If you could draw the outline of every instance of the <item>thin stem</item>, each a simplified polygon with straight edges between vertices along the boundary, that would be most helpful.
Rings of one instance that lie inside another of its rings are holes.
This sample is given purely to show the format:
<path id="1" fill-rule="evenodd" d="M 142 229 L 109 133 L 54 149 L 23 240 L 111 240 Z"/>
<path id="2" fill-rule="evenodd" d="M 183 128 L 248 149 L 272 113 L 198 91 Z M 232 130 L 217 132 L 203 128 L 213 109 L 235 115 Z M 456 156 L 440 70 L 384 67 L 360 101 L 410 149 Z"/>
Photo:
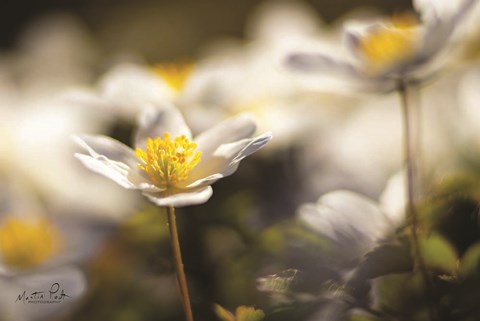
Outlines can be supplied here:
<path id="1" fill-rule="evenodd" d="M 412 228 L 412 239 L 415 250 L 418 250 L 418 236 L 417 232 L 418 226 L 418 217 L 416 207 L 417 198 L 415 180 L 416 182 L 416 166 L 414 158 L 413 135 L 412 131 L 411 108 L 409 102 L 409 90 L 407 84 L 403 81 L 399 81 L 398 85 L 398 89 L 400 96 L 403 115 L 404 133 L 404 154 L 406 166 L 407 201 L 406 214 Z"/>
<path id="2" fill-rule="evenodd" d="M 187 321 L 193 321 L 193 315 L 191 307 L 189 294 L 186 277 L 184 271 L 184 265 L 183 265 L 179 241 L 177 228 L 176 221 L 175 210 L 173 206 L 167 207 L 167 211 L 171 242 L 172 250 L 174 257 L 174 264 L 178 283 L 180 290 L 182 301 L 183 308 Z"/>
<path id="3" fill-rule="evenodd" d="M 432 284 L 420 250 L 420 246 L 418 232 L 419 225 L 417 208 L 418 192 L 418 170 L 415 158 L 416 144 L 416 139 L 420 139 L 414 135 L 419 135 L 419 119 L 411 119 L 415 115 L 410 104 L 410 89 L 408 83 L 403 79 L 398 80 L 398 90 L 400 97 L 403 116 L 404 132 L 404 151 L 406 167 L 407 204 L 406 209 L 407 220 L 410 222 L 411 230 L 412 252 L 415 266 L 419 269 L 425 283 L 427 291 L 430 295 L 433 291 Z M 430 320 L 436 320 L 435 311 L 429 303 Z M 418 110 L 415 116 L 419 116 Z M 412 126 L 416 127 L 414 132 Z"/>

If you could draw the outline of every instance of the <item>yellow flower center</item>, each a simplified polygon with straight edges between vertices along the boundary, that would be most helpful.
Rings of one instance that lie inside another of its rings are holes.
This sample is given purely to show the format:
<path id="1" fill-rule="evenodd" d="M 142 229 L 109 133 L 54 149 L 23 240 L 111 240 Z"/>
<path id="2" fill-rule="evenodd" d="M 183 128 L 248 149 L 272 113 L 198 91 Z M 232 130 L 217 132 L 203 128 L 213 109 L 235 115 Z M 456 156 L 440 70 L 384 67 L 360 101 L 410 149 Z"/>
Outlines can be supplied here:
<path id="1" fill-rule="evenodd" d="M 194 66 L 192 63 L 178 63 L 176 64 L 161 64 L 154 66 L 154 72 L 162 78 L 174 92 L 178 93 L 183 89 L 193 70 Z"/>
<path id="2" fill-rule="evenodd" d="M 374 72 L 386 69 L 406 61 L 411 58 L 414 54 L 418 44 L 418 25 L 415 19 L 410 15 L 403 15 L 392 19 L 391 24 L 376 28 L 372 30 L 364 37 L 360 41 L 360 49 L 361 53 L 367 62 L 369 69 Z"/>
<path id="3" fill-rule="evenodd" d="M 23 219 L 10 217 L 5 219 L 0 229 L 0 253 L 5 263 L 14 268 L 30 268 L 40 264 L 53 255 L 58 252 L 60 237 L 58 232 L 53 225 L 45 219 L 41 218 L 33 219 Z"/>
<path id="4" fill-rule="evenodd" d="M 154 139 L 150 138 L 147 139 L 146 150 L 136 148 L 136 156 L 143 162 L 137 166 L 145 172 L 155 185 L 161 188 L 170 188 L 175 187 L 181 182 L 187 179 L 191 171 L 200 161 L 201 152 L 195 151 L 197 145 L 191 141 L 184 135 L 174 138 L 172 141 L 169 133 L 165 133 L 162 139 L 160 136 Z"/>

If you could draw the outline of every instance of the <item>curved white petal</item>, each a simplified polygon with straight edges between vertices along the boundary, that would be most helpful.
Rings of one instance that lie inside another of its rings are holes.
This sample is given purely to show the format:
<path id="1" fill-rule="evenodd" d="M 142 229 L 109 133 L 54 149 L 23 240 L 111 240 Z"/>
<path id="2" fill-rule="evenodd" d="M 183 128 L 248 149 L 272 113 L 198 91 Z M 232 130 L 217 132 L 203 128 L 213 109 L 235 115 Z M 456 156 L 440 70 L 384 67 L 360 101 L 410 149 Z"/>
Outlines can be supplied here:
<path id="1" fill-rule="evenodd" d="M 127 146 L 111 138 L 104 136 L 97 136 L 84 135 L 73 137 L 74 141 L 88 152 L 89 155 L 75 153 L 75 157 L 81 161 L 87 168 L 112 180 L 121 186 L 128 189 L 136 189 L 152 191 L 159 191 L 159 189 L 150 183 L 148 178 L 137 168 L 138 160 L 134 154 L 133 150 Z"/>
<path id="2" fill-rule="evenodd" d="M 421 16 L 423 21 L 428 24 L 440 20 L 444 20 L 458 19 L 457 16 L 462 16 L 467 11 L 471 8 L 471 6 L 477 2 L 477 0 L 465 0 L 461 1 L 439 0 L 413 0 L 413 5 L 415 9 L 419 12 Z"/>
<path id="3" fill-rule="evenodd" d="M 81 161 L 83 165 L 94 172 L 102 175 L 112 180 L 116 183 L 125 188 L 130 189 L 136 189 L 136 186 L 127 178 L 128 176 L 129 167 L 125 164 L 117 162 L 110 161 L 102 156 L 99 156 L 99 158 L 95 158 L 87 155 L 76 153 L 75 157 Z"/>
<path id="4" fill-rule="evenodd" d="M 0 292 L 0 308 L 2 316 L 2 320 L 11 321 L 26 321 L 59 318 L 62 314 L 67 313 L 69 308 L 73 308 L 75 303 L 82 297 L 86 289 L 86 279 L 79 269 L 72 267 L 63 267 L 52 270 L 8 278 L 0 278 L 0 287 L 3 289 Z"/>
<path id="5" fill-rule="evenodd" d="M 206 131 L 200 134 L 194 139 L 197 144 L 197 150 L 201 152 L 204 160 L 212 156 L 213 153 L 220 145 L 233 142 L 250 137 L 256 132 L 256 124 L 253 116 L 246 114 L 242 114 L 226 120 Z"/>
<path id="6" fill-rule="evenodd" d="M 211 186 L 201 187 L 202 188 L 189 189 L 181 190 L 176 193 L 169 195 L 165 193 L 154 193 L 144 192 L 143 195 L 145 196 L 152 202 L 158 206 L 165 207 L 165 206 L 182 207 L 192 205 L 202 204 L 206 202 L 212 196 L 213 192 Z"/>
<path id="7" fill-rule="evenodd" d="M 142 111 L 138 120 L 138 128 L 135 137 L 135 146 L 140 148 L 145 149 L 147 138 L 163 137 L 166 132 L 170 133 L 172 138 L 183 135 L 190 139 L 192 136 L 190 129 L 186 124 L 182 115 L 175 107 L 169 104 L 165 104 L 161 106 L 151 106 Z"/>
<path id="8" fill-rule="evenodd" d="M 139 162 L 135 155 L 133 150 L 129 147 L 118 141 L 112 138 L 106 136 L 94 135 L 75 135 L 71 137 L 74 141 L 76 143 L 86 151 L 93 157 L 98 158 L 99 156 L 103 156 L 110 160 L 126 164 L 131 166 Z"/>
<path id="9" fill-rule="evenodd" d="M 378 240 L 385 236 L 388 231 L 392 228 L 392 224 L 373 201 L 361 195 L 349 191 L 341 190 L 337 190 L 326 194 L 319 198 L 317 204 L 307 204 L 300 207 L 298 211 L 298 215 L 301 221 L 311 228 L 339 243 L 350 246 L 361 251 L 371 248 Z"/>
<path id="10" fill-rule="evenodd" d="M 454 32 L 473 8 L 477 4 L 478 0 L 453 1 L 449 1 L 448 4 L 444 1 L 440 0 L 441 1 L 416 1 L 415 5 L 420 10 L 425 22 L 425 29 L 418 58 L 421 62 L 426 60 L 437 54 L 446 44 Z"/>
<path id="11" fill-rule="evenodd" d="M 449 38 L 452 34 L 454 30 L 454 25 L 451 20 L 448 22 L 441 22 L 434 24 L 425 26 L 421 32 L 421 38 L 419 42 L 420 46 L 417 54 L 415 64 L 421 63 L 420 64 L 424 63 L 440 52 L 445 46 Z"/>
<path id="12" fill-rule="evenodd" d="M 356 66 L 346 61 L 341 61 L 320 53 L 294 53 L 287 57 L 286 65 L 292 69 L 305 73 L 316 74 L 324 81 L 328 79 L 327 83 L 336 78 L 340 83 L 332 82 L 338 86 L 345 86 L 349 88 L 369 90 L 370 91 L 388 91 L 394 88 L 395 82 L 387 78 L 382 75 L 378 75 L 374 77 L 365 73 Z M 350 41 L 354 41 L 352 38 Z"/>
<path id="13" fill-rule="evenodd" d="M 186 188 L 195 188 L 201 186 L 211 185 L 212 184 L 218 180 L 224 177 L 225 176 L 219 173 L 215 173 L 204 178 L 196 180 L 194 182 L 187 185 Z"/>
<path id="14" fill-rule="evenodd" d="M 264 146 L 270 141 L 272 137 L 271 133 L 265 133 L 265 134 L 249 139 L 245 139 L 232 143 L 220 145 L 209 159 L 201 161 L 192 171 L 189 178 L 180 186 L 189 188 L 193 187 L 209 185 L 219 179 L 233 174 L 237 169 L 241 160 L 262 148 Z"/>

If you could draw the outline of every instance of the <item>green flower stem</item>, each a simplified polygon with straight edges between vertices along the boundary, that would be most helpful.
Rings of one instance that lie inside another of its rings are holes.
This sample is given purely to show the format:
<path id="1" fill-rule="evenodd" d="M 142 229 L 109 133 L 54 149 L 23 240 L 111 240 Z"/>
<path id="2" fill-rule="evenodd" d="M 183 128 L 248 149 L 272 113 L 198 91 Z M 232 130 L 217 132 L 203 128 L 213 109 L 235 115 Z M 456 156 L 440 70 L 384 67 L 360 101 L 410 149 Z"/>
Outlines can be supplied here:
<path id="1" fill-rule="evenodd" d="M 424 280 L 429 299 L 431 301 L 433 290 L 433 286 L 420 249 L 420 245 L 418 233 L 419 225 L 417 208 L 419 181 L 418 166 L 416 157 L 419 149 L 418 143 L 420 138 L 420 118 L 420 114 L 418 110 L 414 111 L 410 103 L 412 98 L 411 88 L 405 79 L 398 80 L 398 90 L 400 97 L 403 117 L 404 133 L 404 151 L 406 167 L 406 179 L 407 197 L 406 216 L 411 228 L 411 234 L 412 254 L 414 262 L 414 267 L 419 270 Z M 433 307 L 433 304 L 429 304 L 430 320 L 436 320 L 436 312 Z"/>
<path id="2" fill-rule="evenodd" d="M 180 290 L 182 301 L 183 308 L 187 321 L 193 321 L 193 315 L 191 307 L 189 293 L 183 264 L 182 259 L 176 222 L 175 210 L 173 206 L 167 207 L 168 222 L 170 233 L 170 237 L 173 255 L 174 255 L 174 262 L 177 279 Z"/>

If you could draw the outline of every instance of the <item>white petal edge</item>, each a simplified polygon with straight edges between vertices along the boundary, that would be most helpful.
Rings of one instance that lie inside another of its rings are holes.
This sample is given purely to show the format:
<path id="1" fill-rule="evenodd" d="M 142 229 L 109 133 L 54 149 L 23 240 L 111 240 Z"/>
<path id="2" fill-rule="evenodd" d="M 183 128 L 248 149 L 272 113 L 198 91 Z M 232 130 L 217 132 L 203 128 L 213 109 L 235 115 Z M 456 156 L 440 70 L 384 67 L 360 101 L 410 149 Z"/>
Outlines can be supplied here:
<path id="1" fill-rule="evenodd" d="M 183 117 L 176 107 L 167 103 L 155 105 L 150 105 L 141 112 L 138 119 L 138 127 L 135 136 L 135 147 L 145 149 L 147 138 L 163 137 L 166 132 L 170 133 L 172 139 L 179 136 L 184 135 L 189 139 L 192 139 L 192 134 Z"/>
<path id="2" fill-rule="evenodd" d="M 292 70 L 302 72 L 306 74 L 317 75 L 321 79 L 330 81 L 335 80 L 340 83 L 332 82 L 338 86 L 344 86 L 355 90 L 380 91 L 388 91 L 394 88 L 395 82 L 390 79 L 386 78 L 381 75 L 374 77 L 366 74 L 356 66 L 346 61 L 341 61 L 320 53 L 293 53 L 287 57 L 286 65 Z"/>
<path id="3" fill-rule="evenodd" d="M 118 141 L 112 138 L 107 136 L 97 135 L 73 135 L 72 138 L 75 143 L 81 147 L 93 157 L 96 158 L 102 156 L 110 160 L 123 163 L 130 166 L 138 162 L 133 150 L 129 147 Z"/>
<path id="4" fill-rule="evenodd" d="M 269 131 L 259 136 L 249 139 L 245 139 L 232 143 L 222 145 L 217 148 L 210 159 L 200 163 L 192 172 L 190 178 L 185 183 L 185 187 L 190 188 L 209 185 L 219 179 L 233 174 L 237 169 L 241 160 L 257 151 L 267 144 L 271 140 L 272 135 Z"/>
<path id="5" fill-rule="evenodd" d="M 210 186 L 200 188 L 196 189 L 190 189 L 182 190 L 172 195 L 165 196 L 160 193 L 152 193 L 144 192 L 143 195 L 147 197 L 150 201 L 158 206 L 162 207 L 166 207 L 170 206 L 175 207 L 185 207 L 185 206 L 202 204 L 208 201 L 214 192 Z"/>
<path id="6" fill-rule="evenodd" d="M 203 159 L 209 158 L 220 145 L 237 141 L 241 139 L 249 138 L 256 132 L 256 123 L 253 116 L 249 114 L 241 114 L 237 116 L 226 120 L 200 134 L 194 139 L 197 144 L 197 150 L 201 152 Z"/>
<path id="7" fill-rule="evenodd" d="M 72 136 L 73 140 L 91 155 L 77 153 L 73 155 L 81 161 L 84 166 L 96 173 L 104 176 L 112 180 L 121 186 L 127 189 L 138 189 L 144 191 L 158 192 L 160 189 L 149 182 L 148 178 L 138 169 L 136 165 L 138 161 L 132 150 L 127 146 L 109 137 L 102 136 L 81 135 L 83 136 Z M 108 156 L 118 158 L 124 161 L 111 160 Z M 99 150 L 109 155 L 106 156 L 97 152 Z"/>

